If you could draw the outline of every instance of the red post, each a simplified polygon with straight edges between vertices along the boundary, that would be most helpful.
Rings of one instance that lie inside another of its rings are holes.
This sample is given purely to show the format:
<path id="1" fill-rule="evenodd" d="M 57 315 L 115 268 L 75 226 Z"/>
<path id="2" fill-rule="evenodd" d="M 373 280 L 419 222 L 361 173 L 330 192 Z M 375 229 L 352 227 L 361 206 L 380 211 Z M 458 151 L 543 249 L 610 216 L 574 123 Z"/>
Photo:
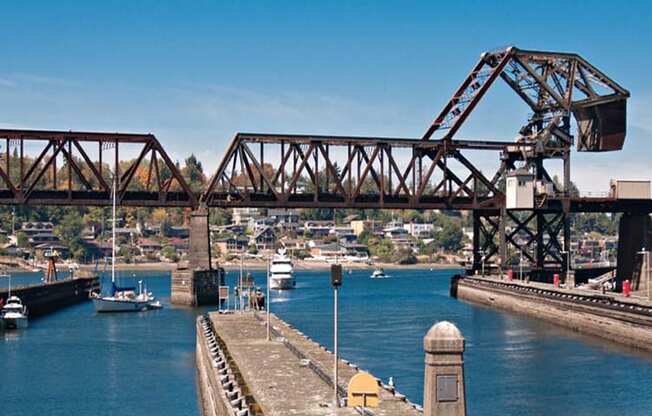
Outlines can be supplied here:
<path id="1" fill-rule="evenodd" d="M 507 279 L 508 281 L 512 281 L 513 279 L 513 269 L 508 269 L 507 272 Z"/>
<path id="2" fill-rule="evenodd" d="M 559 287 L 560 285 L 560 275 L 556 273 L 553 276 L 553 283 L 554 287 Z"/>
<path id="3" fill-rule="evenodd" d="M 625 280 L 623 283 L 623 294 L 625 297 L 629 297 L 631 289 L 630 282 L 629 280 Z"/>

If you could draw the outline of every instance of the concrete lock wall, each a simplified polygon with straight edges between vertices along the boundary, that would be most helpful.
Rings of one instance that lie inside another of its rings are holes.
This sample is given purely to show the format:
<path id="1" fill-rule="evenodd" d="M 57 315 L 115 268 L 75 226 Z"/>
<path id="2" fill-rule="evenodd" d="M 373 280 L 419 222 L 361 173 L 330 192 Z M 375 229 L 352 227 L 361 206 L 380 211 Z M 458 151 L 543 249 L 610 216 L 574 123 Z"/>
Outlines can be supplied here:
<path id="1" fill-rule="evenodd" d="M 201 416 L 236 416 L 231 407 L 226 405 L 227 398 L 217 377 L 218 377 L 214 367 L 212 366 L 205 336 L 200 325 L 199 320 L 196 321 L 196 357 L 197 379 Z"/>
<path id="2" fill-rule="evenodd" d="M 652 322 L 645 324 L 632 322 L 633 318 L 625 313 L 602 309 L 598 306 L 577 305 L 562 300 L 542 299 L 534 295 L 528 295 L 470 283 L 462 279 L 457 282 L 456 294 L 459 299 L 522 314 L 547 321 L 574 331 L 596 336 L 633 347 L 652 351 Z"/>
<path id="3" fill-rule="evenodd" d="M 174 304 L 193 306 L 210 305 L 217 305 L 218 290 L 220 285 L 224 284 L 224 270 L 220 268 L 211 270 L 177 270 L 172 273 L 171 302 Z"/>

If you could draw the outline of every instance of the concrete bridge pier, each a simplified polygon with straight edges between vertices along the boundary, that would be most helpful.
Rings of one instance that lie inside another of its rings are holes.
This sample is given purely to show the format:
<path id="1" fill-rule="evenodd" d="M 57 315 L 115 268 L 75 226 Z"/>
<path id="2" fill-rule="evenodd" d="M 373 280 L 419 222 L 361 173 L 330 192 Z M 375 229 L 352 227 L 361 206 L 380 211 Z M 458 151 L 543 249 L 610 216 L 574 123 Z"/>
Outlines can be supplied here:
<path id="1" fill-rule="evenodd" d="M 640 274 L 643 263 L 643 257 L 639 252 L 644 248 L 649 251 L 652 250 L 650 235 L 650 218 L 648 214 L 644 213 L 640 214 L 625 213 L 620 217 L 619 228 L 616 281 L 617 291 L 622 291 L 622 284 L 624 280 L 631 280 L 634 291 L 640 289 Z"/>
<path id="2" fill-rule="evenodd" d="M 171 292 L 171 302 L 175 304 L 194 306 L 207 305 L 216 305 L 217 301 L 219 286 L 224 284 L 224 271 L 220 268 L 214 269 L 212 265 L 209 226 L 209 210 L 205 207 L 200 207 L 191 213 L 190 220 L 190 243 L 188 259 L 188 266 L 180 267 L 172 273 Z"/>

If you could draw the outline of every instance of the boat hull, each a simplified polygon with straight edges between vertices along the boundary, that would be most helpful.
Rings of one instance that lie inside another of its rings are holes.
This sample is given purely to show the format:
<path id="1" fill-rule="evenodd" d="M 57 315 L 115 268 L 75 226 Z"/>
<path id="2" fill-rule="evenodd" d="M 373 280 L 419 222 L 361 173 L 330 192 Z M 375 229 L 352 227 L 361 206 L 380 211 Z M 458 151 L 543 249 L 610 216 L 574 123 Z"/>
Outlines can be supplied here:
<path id="1" fill-rule="evenodd" d="M 287 290 L 295 288 L 295 278 L 280 278 L 270 277 L 270 289 L 275 290 Z"/>
<path id="2" fill-rule="evenodd" d="M 3 318 L 1 322 L 4 329 L 24 329 L 28 327 L 28 318 L 26 317 L 14 318 L 9 318 L 5 317 L 7 318 Z"/>
<path id="3" fill-rule="evenodd" d="M 110 312 L 137 312 L 146 310 L 148 307 L 148 303 L 139 301 L 118 300 L 106 299 L 98 298 L 100 299 L 93 299 L 96 311 L 101 313 Z"/>

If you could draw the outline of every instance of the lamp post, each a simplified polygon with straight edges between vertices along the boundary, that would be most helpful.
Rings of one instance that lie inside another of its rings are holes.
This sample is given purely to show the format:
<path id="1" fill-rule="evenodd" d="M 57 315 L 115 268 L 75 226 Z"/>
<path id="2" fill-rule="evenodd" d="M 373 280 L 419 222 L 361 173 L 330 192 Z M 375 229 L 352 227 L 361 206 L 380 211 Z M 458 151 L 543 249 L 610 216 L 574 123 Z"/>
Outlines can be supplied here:
<path id="1" fill-rule="evenodd" d="M 267 341 L 271 341 L 270 332 L 270 309 L 271 305 L 270 290 L 270 259 L 268 259 L 267 264 L 267 272 L 266 295 L 266 333 Z"/>
<path id="2" fill-rule="evenodd" d="M 338 289 L 342 282 L 342 266 L 339 264 L 333 264 L 331 267 L 331 283 L 333 287 L 334 295 L 334 374 L 333 378 L 334 396 L 334 408 L 339 408 L 338 389 Z"/>
<path id="3" fill-rule="evenodd" d="M 649 263 L 649 250 L 648 252 L 644 246 L 641 251 L 637 252 L 643 255 L 643 264 L 647 289 L 647 298 L 648 300 L 652 300 L 651 294 L 652 294 L 650 285 L 651 281 L 650 282 Z"/>

